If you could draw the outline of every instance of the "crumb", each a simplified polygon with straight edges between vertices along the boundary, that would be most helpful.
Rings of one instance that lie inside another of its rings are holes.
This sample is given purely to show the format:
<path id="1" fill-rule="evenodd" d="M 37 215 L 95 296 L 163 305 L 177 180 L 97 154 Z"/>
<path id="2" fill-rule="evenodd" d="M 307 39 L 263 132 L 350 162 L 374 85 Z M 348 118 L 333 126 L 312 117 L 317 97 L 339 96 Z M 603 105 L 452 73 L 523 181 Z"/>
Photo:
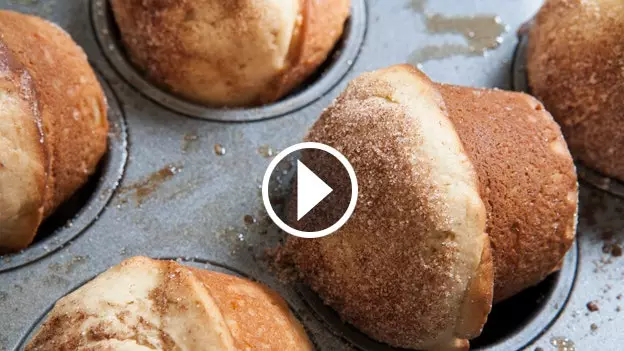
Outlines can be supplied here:
<path id="1" fill-rule="evenodd" d="M 257 222 L 256 218 L 251 215 L 245 215 L 243 218 L 244 223 L 248 225 L 256 224 Z"/>
<path id="2" fill-rule="evenodd" d="M 598 326 L 594 323 L 592 323 L 590 327 L 592 331 L 596 331 L 598 328 Z"/>
<path id="3" fill-rule="evenodd" d="M 615 243 L 604 243 L 603 247 L 602 248 L 603 253 L 608 254 L 609 254 L 614 257 L 618 257 L 622 256 L 623 251 L 621 246 L 619 244 Z"/>
<path id="4" fill-rule="evenodd" d="M 586 304 L 587 308 L 590 312 L 594 312 L 599 310 L 599 307 L 597 303 L 593 301 L 589 302 Z"/>
<path id="5" fill-rule="evenodd" d="M 223 145 L 219 144 L 214 144 L 214 153 L 218 156 L 224 156 L 226 153 L 226 149 Z"/>

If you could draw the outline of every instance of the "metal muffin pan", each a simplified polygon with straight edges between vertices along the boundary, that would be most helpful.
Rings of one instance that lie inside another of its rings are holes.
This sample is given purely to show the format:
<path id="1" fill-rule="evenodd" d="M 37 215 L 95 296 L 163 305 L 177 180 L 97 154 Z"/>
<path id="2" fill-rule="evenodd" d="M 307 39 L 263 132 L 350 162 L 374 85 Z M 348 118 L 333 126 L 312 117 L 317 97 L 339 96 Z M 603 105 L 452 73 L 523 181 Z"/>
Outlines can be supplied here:
<path id="1" fill-rule="evenodd" d="M 503 4 L 497 0 L 370 0 L 354 1 L 354 11 L 362 11 L 358 24 L 362 39 L 353 41 L 354 19 L 343 42 L 348 47 L 357 42 L 354 56 L 344 49 L 338 50 L 327 66 L 330 73 L 347 56 L 352 64 L 329 83 L 322 83 L 328 73 L 277 104 L 257 109 L 222 110 L 200 107 L 204 117 L 213 121 L 185 117 L 196 115 L 166 106 L 132 83 L 131 70 L 120 69 L 103 43 L 94 7 L 97 0 L 56 0 L 53 6 L 43 1 L 3 0 L 1 6 L 47 17 L 65 28 L 86 51 L 92 64 L 114 91 L 126 118 L 128 137 L 128 161 L 121 181 L 103 212 L 76 237 L 51 254 L 0 274 L 0 350 L 20 350 L 31 331 L 57 300 L 99 273 L 131 256 L 180 257 L 219 265 L 269 285 L 285 298 L 302 321 L 319 350 L 379 350 L 383 348 L 340 322 L 318 300 L 317 296 L 297 284 L 280 282 L 264 257 L 266 249 L 275 247 L 285 236 L 266 218 L 258 188 L 270 159 L 268 150 L 280 150 L 300 141 L 311 124 L 352 79 L 362 72 L 408 61 L 414 51 L 427 46 L 464 45 L 466 40 L 459 34 L 428 33 L 423 13 L 440 14 L 447 17 L 485 15 L 498 16 L 509 28 L 500 46 L 484 56 L 453 56 L 422 63 L 423 70 L 435 80 L 466 85 L 511 88 L 513 59 L 517 41 L 515 31 L 539 9 L 542 0 L 508 0 Z M 624 304 L 624 259 L 618 257 L 615 249 L 624 237 L 624 200 L 583 184 L 581 188 L 581 205 L 577 245 L 567 256 L 562 271 L 536 287 L 496 307 L 482 337 L 472 343 L 479 350 L 557 350 L 562 343 L 575 344 L 577 350 L 618 350 L 624 341 L 622 315 L 619 306 Z M 276 112 L 264 112 L 305 94 L 310 94 L 306 103 Z M 216 120 L 253 120 L 261 121 L 250 123 L 223 123 Z M 591 313 L 585 305 L 594 302 L 600 309 Z M 225 152 L 218 155 L 213 150 L 218 143 Z M 115 41 L 117 53 L 122 55 L 121 49 Z"/>

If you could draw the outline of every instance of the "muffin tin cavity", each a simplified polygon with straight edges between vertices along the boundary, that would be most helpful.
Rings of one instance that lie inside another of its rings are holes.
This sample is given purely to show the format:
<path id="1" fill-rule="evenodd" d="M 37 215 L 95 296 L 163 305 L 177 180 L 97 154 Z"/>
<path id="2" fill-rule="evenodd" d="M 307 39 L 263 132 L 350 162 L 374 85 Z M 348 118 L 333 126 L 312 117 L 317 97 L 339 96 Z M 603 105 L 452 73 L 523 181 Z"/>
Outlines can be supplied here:
<path id="1" fill-rule="evenodd" d="M 595 170 L 585 165 L 580 160 L 575 160 L 578 177 L 582 180 L 595 187 L 620 197 L 624 198 L 624 182 L 617 179 L 606 176 Z M 514 90 L 523 92 L 530 93 L 530 88 L 528 82 L 526 67 L 527 58 L 528 34 L 524 33 L 519 33 L 519 43 L 516 49 L 512 66 L 512 86 Z"/>
<path id="2" fill-rule="evenodd" d="M 87 229 L 97 218 L 108 203 L 122 176 L 127 158 L 127 133 L 123 113 L 113 92 L 106 82 L 100 77 L 100 81 L 108 103 L 108 118 L 110 127 L 108 135 L 108 150 L 99 163 L 96 171 L 89 179 L 85 185 L 78 190 L 49 217 L 42 223 L 32 244 L 27 248 L 19 252 L 0 256 L 0 272 L 10 270 L 32 262 L 56 251 Z"/>
<path id="3" fill-rule="evenodd" d="M 109 0 L 91 0 L 91 17 L 97 39 L 102 48 L 104 54 L 122 77 L 131 85 L 139 91 L 157 103 L 178 113 L 197 118 L 217 121 L 236 122 L 255 121 L 284 115 L 304 107 L 321 97 L 338 84 L 349 70 L 359 53 L 366 32 L 367 14 L 365 0 L 352 0 L 351 17 L 347 20 L 343 34 L 323 65 L 297 89 L 285 97 L 274 103 L 259 107 L 222 109 L 208 107 L 188 101 L 165 91 L 148 81 L 136 67 L 131 63 L 126 54 L 114 18 Z"/>
<path id="4" fill-rule="evenodd" d="M 210 260 L 198 258 L 166 257 L 156 258 L 162 260 L 175 261 L 181 264 L 193 267 L 227 274 L 254 281 L 260 281 L 233 267 Z M 36 334 L 39 329 L 45 321 L 55 304 L 49 306 L 27 331 L 13 350 L 18 351 L 24 350 L 30 341 Z M 96 277 L 95 275 L 90 278 L 80 283 L 67 292 L 65 296 L 80 288 Z M 297 312 L 292 303 L 287 301 L 291 311 L 296 318 L 303 324 L 305 321 Z M 314 337 L 315 335 L 308 330 L 306 330 L 309 338 L 316 350 L 320 350 L 319 345 Z"/>
<path id="5" fill-rule="evenodd" d="M 494 306 L 489 316 L 481 336 L 470 341 L 472 350 L 495 351 L 521 350 L 544 333 L 557 318 L 565 306 L 574 284 L 577 269 L 578 251 L 577 246 L 575 242 L 565 257 L 560 271 L 551 275 L 537 286 L 528 289 Z M 325 305 L 318 295 L 306 286 L 300 285 L 298 289 L 300 295 L 314 313 L 327 327 L 334 334 L 358 349 L 365 351 L 397 351 L 402 350 L 375 341 L 351 325 L 342 322 L 337 313 L 329 307 Z"/>

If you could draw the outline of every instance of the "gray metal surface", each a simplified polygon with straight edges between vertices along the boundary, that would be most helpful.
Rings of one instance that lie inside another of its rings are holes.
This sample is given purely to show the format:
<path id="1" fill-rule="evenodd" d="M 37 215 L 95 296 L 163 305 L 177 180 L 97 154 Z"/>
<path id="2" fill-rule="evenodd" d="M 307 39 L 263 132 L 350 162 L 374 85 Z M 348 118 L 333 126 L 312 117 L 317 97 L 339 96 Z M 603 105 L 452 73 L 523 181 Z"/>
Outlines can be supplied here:
<path id="1" fill-rule="evenodd" d="M 365 71 L 407 61 L 418 48 L 448 43 L 464 45 L 465 39 L 459 34 L 440 34 L 427 31 L 423 15 L 417 8 L 426 1 L 390 0 L 366 0 L 365 36 L 358 55 L 353 59 L 345 76 L 324 95 L 322 91 L 306 105 L 284 116 L 252 123 L 222 123 L 185 117 L 155 102 L 138 91 L 111 65 L 97 39 L 91 17 L 92 3 L 88 0 L 3 0 L 0 6 L 37 14 L 50 19 L 65 28 L 86 51 L 91 62 L 117 95 L 127 123 L 129 156 L 123 179 L 103 211 L 83 232 L 58 250 L 23 266 L 0 273 L 0 350 L 17 350 L 27 335 L 55 301 L 105 269 L 130 256 L 178 257 L 205 263 L 212 268 L 219 266 L 263 282 L 281 293 L 302 320 L 319 350 L 353 350 L 344 335 L 321 320 L 297 286 L 279 282 L 262 258 L 266 249 L 275 246 L 281 235 L 265 216 L 258 188 L 269 159 L 270 149 L 278 150 L 299 142 L 307 129 L 350 79 Z M 537 337 L 526 349 L 558 350 L 554 345 L 566 338 L 574 342 L 577 350 L 620 350 L 624 341 L 624 312 L 618 312 L 624 300 L 624 261 L 614 250 L 624 237 L 624 201 L 598 189 L 582 184 L 578 241 L 578 265 L 567 264 L 564 271 L 577 273 L 552 278 L 537 288 L 535 303 L 525 305 L 533 310 L 526 316 L 511 307 L 499 324 L 507 319 L 515 329 L 502 338 L 490 334 L 486 344 L 500 343 L 496 350 L 512 350 L 520 346 L 510 342 L 519 333 L 530 340 Z M 435 80 L 465 85 L 510 88 L 512 59 L 517 42 L 515 30 L 535 13 L 542 0 L 431 0 L 423 6 L 427 12 L 453 16 L 496 15 L 509 27 L 501 45 L 484 56 L 455 56 L 423 63 L 423 70 Z M 540 318 L 555 319 L 545 330 L 533 330 L 531 326 Z M 567 284 L 574 284 L 569 298 L 558 290 Z M 593 301 L 600 309 L 592 313 L 585 306 Z M 258 220 L 249 225 L 243 220 L 249 214 Z M 218 156 L 214 150 L 218 143 L 226 153 Z M 491 323 L 483 333 L 496 329 Z M 0 260 L 13 260 L 10 255 Z"/>

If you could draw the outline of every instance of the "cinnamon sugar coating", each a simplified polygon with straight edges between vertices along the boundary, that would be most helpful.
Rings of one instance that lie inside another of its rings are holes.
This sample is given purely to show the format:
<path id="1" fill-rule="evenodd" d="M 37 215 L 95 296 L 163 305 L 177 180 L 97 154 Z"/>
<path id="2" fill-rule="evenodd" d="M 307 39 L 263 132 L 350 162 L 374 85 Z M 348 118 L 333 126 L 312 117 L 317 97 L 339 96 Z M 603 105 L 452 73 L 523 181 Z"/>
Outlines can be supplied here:
<path id="1" fill-rule="evenodd" d="M 624 34 L 624 2 L 619 0 L 548 0 L 538 13 L 530 32 L 527 62 L 529 84 L 533 94 L 541 100 L 560 124 L 572 154 L 586 165 L 599 171 L 608 176 L 624 181 L 624 75 L 624 44 L 621 39 Z"/>
<path id="2" fill-rule="evenodd" d="M 270 103 L 289 93 L 306 79 L 323 63 L 341 35 L 350 9 L 350 0 L 180 0 L 174 1 L 152 0 L 112 0 L 112 7 L 124 44 L 133 63 L 139 68 L 155 83 L 183 97 L 204 104 L 219 106 L 246 106 Z"/>
<path id="3" fill-rule="evenodd" d="M 479 334 L 491 306 L 492 292 L 492 271 L 488 240 L 485 234 L 485 208 L 479 196 L 476 174 L 450 122 L 443 112 L 445 108 L 441 96 L 428 78 L 409 66 L 394 66 L 386 69 L 364 74 L 350 83 L 349 87 L 323 114 L 311 129 L 305 140 L 320 142 L 333 146 L 348 158 L 358 176 L 359 192 L 358 204 L 353 216 L 338 232 L 320 239 L 289 238 L 285 249 L 292 257 L 304 280 L 347 321 L 376 339 L 398 347 L 422 349 L 450 348 L 461 349 L 468 345 L 466 340 Z"/>

